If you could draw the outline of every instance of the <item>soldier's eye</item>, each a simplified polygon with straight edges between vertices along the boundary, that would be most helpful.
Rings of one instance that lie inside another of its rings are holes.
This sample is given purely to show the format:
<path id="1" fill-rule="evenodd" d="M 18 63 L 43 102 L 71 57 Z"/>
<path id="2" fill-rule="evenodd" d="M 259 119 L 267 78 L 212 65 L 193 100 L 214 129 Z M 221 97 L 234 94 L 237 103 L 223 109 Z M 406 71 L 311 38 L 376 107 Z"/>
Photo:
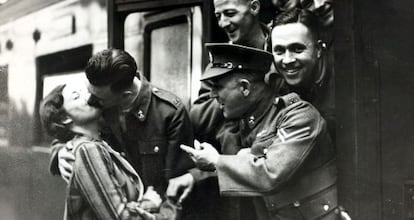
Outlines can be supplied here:
<path id="1" fill-rule="evenodd" d="M 279 55 L 280 55 L 284 54 L 286 49 L 283 47 L 279 46 L 275 46 L 273 50 L 274 54 Z"/>
<path id="2" fill-rule="evenodd" d="M 232 17 L 236 15 L 238 12 L 235 10 L 227 10 L 223 12 L 224 15 L 228 17 Z"/>
<path id="3" fill-rule="evenodd" d="M 291 49 L 289 50 L 295 53 L 301 53 L 306 50 L 306 46 L 302 44 L 294 44 L 292 45 L 291 45 L 289 49 Z"/>

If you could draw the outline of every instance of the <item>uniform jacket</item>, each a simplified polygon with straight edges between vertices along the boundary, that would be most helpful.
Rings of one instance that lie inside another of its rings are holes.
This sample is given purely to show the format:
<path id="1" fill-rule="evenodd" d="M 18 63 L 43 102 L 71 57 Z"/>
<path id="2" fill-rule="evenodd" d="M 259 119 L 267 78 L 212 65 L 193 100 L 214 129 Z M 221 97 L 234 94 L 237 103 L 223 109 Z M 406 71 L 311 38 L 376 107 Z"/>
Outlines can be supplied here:
<path id="1" fill-rule="evenodd" d="M 75 157 L 73 164 L 73 174 L 67 187 L 65 215 L 66 220 L 76 219 L 82 220 L 103 219 L 136 220 L 141 219 L 137 214 L 134 208 L 139 207 L 144 189 L 141 179 L 132 167 L 119 153 L 114 151 L 103 141 L 96 140 L 83 136 L 77 136 L 64 146 L 74 153 Z M 168 201 L 163 204 L 159 213 L 155 214 L 157 219 L 175 219 L 179 208 Z"/>
<path id="2" fill-rule="evenodd" d="M 216 168 L 219 182 L 220 193 L 225 196 L 255 196 L 255 206 L 258 219 L 314 219 L 327 215 L 326 219 L 335 219 L 334 210 L 337 206 L 336 187 L 336 172 L 334 148 L 327 130 L 325 121 L 314 107 L 307 102 L 300 100 L 298 95 L 292 93 L 285 96 L 275 98 L 273 102 L 259 106 L 251 115 L 241 121 L 240 129 L 241 137 L 241 148 L 250 147 L 242 150 L 236 155 L 220 155 Z"/>
<path id="3" fill-rule="evenodd" d="M 125 128 L 122 128 L 118 115 L 117 109 L 110 109 L 103 112 L 103 116 L 107 125 L 111 128 L 107 135 L 108 142 L 118 151 L 125 153 L 128 159 L 140 175 L 143 180 L 145 186 L 152 185 L 161 196 L 164 193 L 168 183 L 168 179 L 181 175 L 194 166 L 190 158 L 179 148 L 180 144 L 193 145 L 193 133 L 191 123 L 186 110 L 180 99 L 171 93 L 153 86 L 146 80 L 144 76 L 140 75 L 141 87 L 139 94 L 133 105 L 133 108 L 126 113 L 125 120 Z"/>
<path id="4" fill-rule="evenodd" d="M 111 147 L 126 157 L 133 167 L 140 175 L 145 186 L 153 186 L 160 195 L 164 195 L 168 182 L 169 178 L 181 175 L 194 166 L 190 158 L 179 148 L 180 144 L 193 145 L 193 136 L 192 127 L 186 110 L 180 99 L 171 93 L 153 86 L 142 75 L 139 77 L 142 83 L 139 94 L 133 105 L 133 108 L 126 113 L 125 120 L 125 127 L 121 129 L 121 124 L 118 115 L 118 111 L 116 108 L 105 110 L 103 113 L 105 127 L 102 132 L 103 139 L 109 143 Z M 55 143 L 55 149 L 52 153 L 50 168 L 52 174 L 58 174 L 57 155 L 57 149 L 63 145 Z"/>

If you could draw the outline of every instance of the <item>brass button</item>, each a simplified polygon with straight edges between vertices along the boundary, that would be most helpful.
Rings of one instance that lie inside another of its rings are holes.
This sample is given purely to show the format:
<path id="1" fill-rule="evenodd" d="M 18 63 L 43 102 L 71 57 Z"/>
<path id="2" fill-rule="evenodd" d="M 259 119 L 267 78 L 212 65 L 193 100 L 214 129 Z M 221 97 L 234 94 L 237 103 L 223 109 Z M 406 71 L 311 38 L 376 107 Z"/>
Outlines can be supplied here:
<path id="1" fill-rule="evenodd" d="M 294 207 L 299 207 L 300 206 L 300 202 L 299 201 L 295 201 L 293 204 Z"/>
<path id="2" fill-rule="evenodd" d="M 153 88 L 153 92 L 158 92 L 160 90 L 157 88 Z"/>
<path id="3" fill-rule="evenodd" d="M 330 207 L 328 207 L 330 206 L 326 204 L 324 205 L 323 206 L 324 211 L 328 211 Z"/>
<path id="4" fill-rule="evenodd" d="M 154 148 L 154 152 L 156 153 L 160 151 L 158 150 L 160 150 L 158 146 L 156 146 Z"/>

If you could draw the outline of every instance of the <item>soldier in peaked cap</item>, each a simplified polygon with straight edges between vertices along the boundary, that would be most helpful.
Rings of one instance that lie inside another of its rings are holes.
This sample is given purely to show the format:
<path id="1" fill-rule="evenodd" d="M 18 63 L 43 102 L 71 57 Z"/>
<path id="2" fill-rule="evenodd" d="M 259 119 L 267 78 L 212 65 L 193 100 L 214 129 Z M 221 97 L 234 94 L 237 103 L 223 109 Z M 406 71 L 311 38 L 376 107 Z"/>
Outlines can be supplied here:
<path id="1" fill-rule="evenodd" d="M 264 76 L 271 64 L 272 55 L 266 52 L 247 47 L 229 44 L 208 44 L 207 48 L 211 54 L 211 61 L 202 80 L 211 80 L 214 84 L 211 96 L 217 99 L 225 118 L 235 120 L 239 122 L 240 142 L 233 145 L 229 143 L 224 147 L 234 147 L 241 150 L 235 155 L 227 155 L 219 154 L 215 147 L 208 143 L 195 141 L 195 149 L 184 145 L 180 147 L 189 154 L 200 169 L 212 171 L 216 171 L 221 196 L 238 196 L 251 198 L 254 202 L 255 215 L 252 219 L 338 219 L 337 201 L 336 172 L 334 149 L 327 131 L 326 122 L 312 105 L 302 100 L 294 93 L 281 96 L 272 88 L 264 82 Z"/>

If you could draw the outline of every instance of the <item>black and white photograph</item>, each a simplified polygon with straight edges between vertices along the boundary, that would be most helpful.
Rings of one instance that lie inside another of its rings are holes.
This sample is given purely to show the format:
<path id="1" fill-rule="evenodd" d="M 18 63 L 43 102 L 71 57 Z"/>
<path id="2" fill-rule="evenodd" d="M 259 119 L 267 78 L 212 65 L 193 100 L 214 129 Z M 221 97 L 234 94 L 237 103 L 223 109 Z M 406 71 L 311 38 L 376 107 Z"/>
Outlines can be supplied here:
<path id="1" fill-rule="evenodd" d="M 414 220 L 414 113 L 414 73 L 414 1 L 360 0 L 0 0 L 0 220 L 376 220 Z"/>

